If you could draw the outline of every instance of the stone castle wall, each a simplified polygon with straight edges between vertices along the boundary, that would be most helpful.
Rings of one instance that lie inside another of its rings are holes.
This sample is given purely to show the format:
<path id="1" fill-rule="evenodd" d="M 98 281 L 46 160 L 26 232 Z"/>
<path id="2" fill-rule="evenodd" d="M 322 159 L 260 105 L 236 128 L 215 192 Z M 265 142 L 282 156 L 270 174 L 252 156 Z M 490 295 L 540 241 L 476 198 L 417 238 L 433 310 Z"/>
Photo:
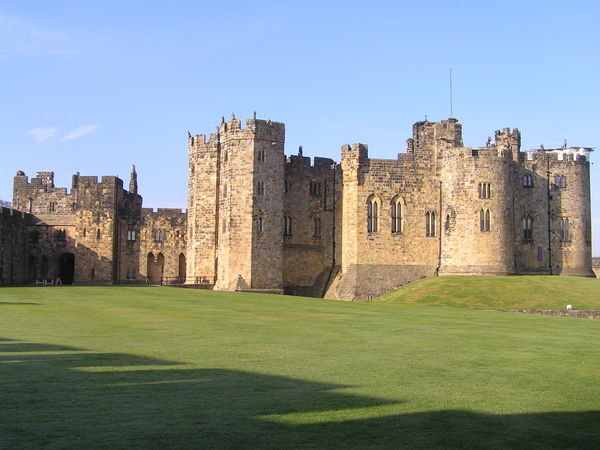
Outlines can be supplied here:
<path id="1" fill-rule="evenodd" d="M 463 147 L 461 124 L 455 119 L 416 122 L 405 151 L 392 160 L 370 158 L 365 144 L 343 145 L 340 165 L 327 158 L 307 158 L 301 154 L 284 157 L 285 124 L 253 118 L 243 123 L 234 117 L 222 121 L 215 134 L 188 136 L 188 211 L 143 208 L 134 167 L 128 192 L 119 178 L 74 176 L 71 190 L 55 187 L 53 172 L 39 172 L 30 182 L 22 171 L 14 178 L 13 210 L 3 209 L 0 219 L 1 240 L 0 282 L 17 284 L 59 278 L 77 283 L 215 284 L 215 289 L 281 292 L 346 300 L 367 300 L 416 279 L 439 274 L 523 274 L 530 273 L 592 276 L 589 149 L 564 148 L 521 153 L 519 130 L 499 129 L 483 148 Z"/>

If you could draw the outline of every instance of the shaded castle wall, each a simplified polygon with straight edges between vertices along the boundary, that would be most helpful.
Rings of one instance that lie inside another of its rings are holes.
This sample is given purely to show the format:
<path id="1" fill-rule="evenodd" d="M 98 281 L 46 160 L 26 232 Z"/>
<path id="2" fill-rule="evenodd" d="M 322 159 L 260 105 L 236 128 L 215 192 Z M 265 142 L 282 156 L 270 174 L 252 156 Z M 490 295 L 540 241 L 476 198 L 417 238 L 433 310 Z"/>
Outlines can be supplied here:
<path id="1" fill-rule="evenodd" d="M 0 285 L 24 284 L 33 279 L 33 274 L 30 273 L 32 268 L 27 266 L 29 253 L 31 245 L 28 234 L 34 218 L 30 215 L 10 208 L 1 207 L 0 212 Z"/>
<path id="2" fill-rule="evenodd" d="M 332 159 L 315 157 L 313 166 L 309 157 L 292 155 L 287 160 L 285 167 L 284 198 L 283 216 L 291 221 L 291 230 L 284 234 L 284 268 L 283 272 L 285 291 L 296 295 L 323 296 L 325 286 L 335 264 L 334 255 L 334 233 L 336 229 L 333 223 L 334 217 L 341 218 L 340 206 L 341 170 L 335 167 Z M 341 239 L 338 235 L 336 243 Z"/>
<path id="3" fill-rule="evenodd" d="M 593 276 L 591 269 L 591 217 L 589 163 L 584 156 L 567 152 L 559 157 L 559 151 L 537 151 L 523 154 L 516 175 L 515 211 L 515 238 L 514 242 L 517 270 L 521 273 L 561 274 L 566 275 Z M 533 239 L 524 239 L 522 220 L 527 216 L 531 217 L 533 222 Z M 568 237 L 561 234 L 561 219 L 568 219 Z M 524 186 L 523 179 L 526 174 L 531 175 L 534 183 L 533 187 Z M 564 176 L 564 186 L 557 185 L 555 176 Z"/>

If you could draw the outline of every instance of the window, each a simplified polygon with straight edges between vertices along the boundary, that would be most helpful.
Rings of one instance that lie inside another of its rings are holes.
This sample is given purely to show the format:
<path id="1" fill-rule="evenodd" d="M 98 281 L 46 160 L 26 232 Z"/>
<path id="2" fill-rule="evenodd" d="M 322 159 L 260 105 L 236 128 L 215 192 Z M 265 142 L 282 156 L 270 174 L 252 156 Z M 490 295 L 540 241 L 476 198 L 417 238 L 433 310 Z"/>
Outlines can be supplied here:
<path id="1" fill-rule="evenodd" d="M 391 233 L 403 233 L 403 219 L 402 202 L 400 198 L 394 197 L 391 203 Z"/>
<path id="2" fill-rule="evenodd" d="M 314 224 L 313 237 L 320 238 L 321 234 L 321 222 L 320 218 L 315 218 L 314 220 Z"/>
<path id="3" fill-rule="evenodd" d="M 92 268 L 91 271 L 91 280 L 94 280 L 95 278 L 95 268 Z"/>
<path id="4" fill-rule="evenodd" d="M 479 183 L 478 190 L 479 198 L 482 199 L 489 199 L 491 196 L 491 187 L 490 183 Z"/>
<path id="5" fill-rule="evenodd" d="M 377 198 L 371 196 L 367 202 L 367 232 L 372 233 L 378 232 L 378 220 L 379 204 Z"/>
<path id="6" fill-rule="evenodd" d="M 56 240 L 60 242 L 62 242 L 66 241 L 67 234 L 65 229 L 61 230 L 57 230 L 56 233 Z"/>
<path id="7" fill-rule="evenodd" d="M 51 212 L 55 212 L 56 210 L 56 202 L 50 202 L 49 207 L 49 211 Z"/>
<path id="8" fill-rule="evenodd" d="M 289 216 L 284 216 L 284 235 L 288 236 L 292 235 L 292 218 Z"/>
<path id="9" fill-rule="evenodd" d="M 87 233 L 87 229 L 85 227 L 83 230 L 83 234 L 82 232 L 84 238 L 85 238 Z"/>
<path id="10" fill-rule="evenodd" d="M 72 203 L 72 206 L 71 204 L 72 211 L 76 211 L 78 208 L 78 204 L 76 203 Z"/>
<path id="11" fill-rule="evenodd" d="M 530 174 L 525 174 L 524 177 L 523 182 L 523 186 L 527 188 L 532 188 L 533 186 L 533 176 Z"/>
<path id="12" fill-rule="evenodd" d="M 569 218 L 565 217 L 561 217 L 560 220 L 559 226 L 560 232 L 560 240 L 563 242 L 568 242 L 571 240 L 570 237 L 569 222 Z"/>
<path id="13" fill-rule="evenodd" d="M 310 195 L 316 197 L 320 197 L 321 195 L 321 183 L 315 182 L 311 182 L 310 185 L 309 189 Z"/>
<path id="14" fill-rule="evenodd" d="M 560 175 L 556 175 L 554 178 L 554 183 L 555 187 L 560 188 L 566 188 L 566 180 L 565 176 Z"/>
<path id="15" fill-rule="evenodd" d="M 257 184 L 257 195 L 261 195 L 260 196 L 264 195 L 264 182 L 260 181 Z"/>
<path id="16" fill-rule="evenodd" d="M 258 161 L 265 161 L 265 153 L 264 149 L 260 149 L 262 150 L 259 150 L 257 155 Z"/>
<path id="17" fill-rule="evenodd" d="M 523 219 L 522 223 L 523 231 L 523 240 L 526 242 L 532 242 L 533 240 L 532 218 L 528 215 L 526 215 Z"/>
<path id="18" fill-rule="evenodd" d="M 538 246 L 537 249 L 537 261 L 540 262 L 543 260 L 543 251 L 542 246 Z"/>
<path id="19" fill-rule="evenodd" d="M 165 238 L 165 233 L 162 231 L 155 231 L 154 234 L 154 242 L 159 243 L 163 243 Z"/>
<path id="20" fill-rule="evenodd" d="M 428 237 L 435 237 L 436 235 L 436 213 L 432 211 L 428 211 L 425 215 L 426 235 Z"/>
<path id="21" fill-rule="evenodd" d="M 101 238 L 101 233 L 100 229 L 97 229 L 96 238 L 98 240 L 102 239 Z"/>
<path id="22" fill-rule="evenodd" d="M 288 193 L 290 190 L 291 186 L 291 182 L 287 181 L 284 181 L 284 193 Z"/>
<path id="23" fill-rule="evenodd" d="M 136 240 L 136 231 L 134 230 L 128 230 L 127 233 L 127 241 L 132 242 Z"/>
<path id="24" fill-rule="evenodd" d="M 490 230 L 490 211 L 489 209 L 485 210 L 481 209 L 483 210 L 480 210 L 480 231 L 485 232 L 491 231 Z"/>
<path id="25" fill-rule="evenodd" d="M 258 216 L 257 221 L 257 231 L 259 232 L 263 232 L 263 218 L 262 216 Z"/>

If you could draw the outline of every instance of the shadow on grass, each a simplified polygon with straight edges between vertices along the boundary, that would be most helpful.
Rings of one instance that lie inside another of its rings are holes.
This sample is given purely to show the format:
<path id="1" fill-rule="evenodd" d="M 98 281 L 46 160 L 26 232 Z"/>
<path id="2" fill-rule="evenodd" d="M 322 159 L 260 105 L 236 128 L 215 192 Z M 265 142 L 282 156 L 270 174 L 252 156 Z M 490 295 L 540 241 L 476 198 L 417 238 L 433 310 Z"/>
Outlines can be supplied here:
<path id="1" fill-rule="evenodd" d="M 96 353 L 72 347 L 30 343 L 4 344 L 0 352 L 11 346 L 36 355 L 14 352 L 0 357 L 0 448 L 53 446 L 58 447 L 179 448 L 183 447 L 256 448 L 341 447 L 345 448 L 402 447 L 510 447 L 545 448 L 568 447 L 591 448 L 599 445 L 598 427 L 600 411 L 491 415 L 467 411 L 445 410 L 388 415 L 404 405 L 384 399 L 343 393 L 345 386 L 249 372 L 218 369 L 187 369 L 176 362 L 116 353 Z M 68 351 L 63 354 L 43 354 L 58 349 Z M 371 418 L 351 419 L 362 415 Z"/>
<path id="2" fill-rule="evenodd" d="M 0 302 L 0 305 L 40 305 L 40 303 L 28 302 L 6 302 L 2 301 L 4 302 Z"/>

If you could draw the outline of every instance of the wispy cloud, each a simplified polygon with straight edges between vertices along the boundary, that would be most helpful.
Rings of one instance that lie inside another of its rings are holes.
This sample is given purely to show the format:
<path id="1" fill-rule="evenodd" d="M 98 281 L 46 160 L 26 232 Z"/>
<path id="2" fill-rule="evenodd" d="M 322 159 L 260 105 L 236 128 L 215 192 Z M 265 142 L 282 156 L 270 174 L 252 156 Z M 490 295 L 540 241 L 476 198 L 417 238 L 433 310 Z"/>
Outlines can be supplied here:
<path id="1" fill-rule="evenodd" d="M 64 31 L 50 29 L 41 27 L 19 17 L 12 15 L 8 15 L 0 10 L 0 58 L 9 56 L 22 55 L 54 54 L 62 52 L 67 37 Z"/>
<path id="2" fill-rule="evenodd" d="M 63 137 L 62 136 L 61 141 L 67 141 L 79 138 L 88 134 L 96 130 L 97 126 L 95 125 L 85 125 L 87 126 L 82 126 L 75 129 Z"/>
<path id="3" fill-rule="evenodd" d="M 39 144 L 55 136 L 58 130 L 58 127 L 38 127 L 40 128 L 35 128 L 28 131 L 28 134 L 32 136 Z"/>

